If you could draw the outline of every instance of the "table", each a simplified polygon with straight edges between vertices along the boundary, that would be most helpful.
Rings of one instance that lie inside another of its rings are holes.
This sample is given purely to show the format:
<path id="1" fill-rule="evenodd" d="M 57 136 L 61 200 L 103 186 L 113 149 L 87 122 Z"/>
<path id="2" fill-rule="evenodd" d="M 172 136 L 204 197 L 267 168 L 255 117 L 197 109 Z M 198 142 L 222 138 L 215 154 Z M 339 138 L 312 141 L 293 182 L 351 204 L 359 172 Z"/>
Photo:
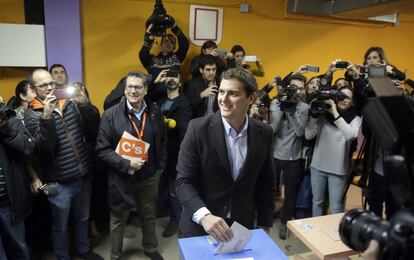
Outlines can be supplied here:
<path id="1" fill-rule="evenodd" d="M 345 245 L 339 238 L 339 234 L 338 230 L 340 221 L 345 213 L 338 213 L 340 214 L 335 214 L 317 217 L 288 221 L 287 227 L 291 231 L 321 259 L 329 259 L 343 257 L 356 254 L 359 252 L 354 251 Z"/>
<path id="2" fill-rule="evenodd" d="M 252 230 L 253 235 L 246 247 L 246 250 L 236 253 L 219 255 L 215 255 L 214 252 L 215 246 L 209 243 L 206 236 L 202 236 L 178 239 L 180 249 L 183 260 L 220 259 L 229 259 L 252 258 L 256 260 L 274 260 L 283 259 L 287 260 L 288 258 L 266 233 L 261 229 Z"/>

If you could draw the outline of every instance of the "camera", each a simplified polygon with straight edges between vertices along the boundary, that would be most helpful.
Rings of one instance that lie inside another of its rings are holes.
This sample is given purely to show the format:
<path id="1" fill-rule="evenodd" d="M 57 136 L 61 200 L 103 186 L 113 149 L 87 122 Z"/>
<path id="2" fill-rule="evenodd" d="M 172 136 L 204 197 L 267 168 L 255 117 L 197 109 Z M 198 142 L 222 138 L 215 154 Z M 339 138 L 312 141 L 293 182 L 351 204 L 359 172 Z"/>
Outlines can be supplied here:
<path id="1" fill-rule="evenodd" d="M 335 63 L 335 67 L 338 68 L 346 69 L 350 64 L 348 63 L 350 62 L 344 61 L 339 61 Z"/>
<path id="2" fill-rule="evenodd" d="M 154 24 L 153 25 L 151 29 L 151 34 L 155 36 L 161 36 L 165 34 L 167 27 L 168 29 L 168 24 L 172 18 L 168 15 L 167 14 L 166 9 L 165 9 L 161 0 L 156 0 L 154 7 L 153 13 L 151 15 L 147 20 L 145 24 L 147 28 L 150 24 Z"/>
<path id="3" fill-rule="evenodd" d="M 340 223 L 339 230 L 341 239 L 346 245 L 355 250 L 360 251 L 364 251 L 367 249 L 370 240 L 374 239 L 378 241 L 381 249 L 381 259 L 414 259 L 414 240 L 413 236 L 414 232 L 414 216 L 410 210 L 406 209 L 400 210 L 391 218 L 390 222 L 383 220 L 371 212 L 366 211 L 362 209 L 352 209 L 345 214 Z"/>
<path id="4" fill-rule="evenodd" d="M 329 108 L 330 110 L 330 105 L 325 102 L 325 100 L 333 99 L 336 102 L 343 100 L 348 97 L 345 94 L 340 91 L 339 91 L 332 89 L 331 90 L 327 90 L 317 91 L 315 95 L 316 100 L 312 101 L 310 108 L 312 114 L 317 115 L 322 115 L 326 113 Z"/>
<path id="5" fill-rule="evenodd" d="M 376 64 L 378 65 L 372 64 L 370 65 L 361 67 L 359 71 L 362 74 L 367 74 L 369 78 L 370 77 L 386 77 L 387 75 L 386 66 L 381 64 Z"/>
<path id="6" fill-rule="evenodd" d="M 316 73 L 319 72 L 320 68 L 318 66 L 314 66 L 308 65 L 307 64 L 306 69 L 308 72 L 314 72 Z"/>
<path id="7" fill-rule="evenodd" d="M 282 100 L 280 104 L 280 110 L 284 112 L 290 112 L 288 113 L 294 112 L 296 111 L 297 105 L 299 101 L 299 97 L 297 93 L 298 87 L 298 86 L 294 84 L 290 84 L 282 89 L 281 93 L 280 93 L 279 97 L 286 96 L 286 100 Z"/>
<path id="8" fill-rule="evenodd" d="M 4 105 L 4 103 L 0 103 L 0 119 L 6 121 L 11 117 L 16 114 L 15 113 L 12 109 Z"/>
<path id="9" fill-rule="evenodd" d="M 228 52 L 226 50 L 216 49 L 215 52 L 218 57 L 227 57 Z"/>
<path id="10" fill-rule="evenodd" d="M 166 77 L 178 78 L 178 74 L 179 74 L 177 70 L 171 69 L 169 69 L 166 73 Z"/>
<path id="11" fill-rule="evenodd" d="M 44 185 L 40 186 L 38 190 L 42 192 L 44 195 L 49 196 L 54 196 L 59 194 L 58 190 L 55 184 L 42 184 Z"/>

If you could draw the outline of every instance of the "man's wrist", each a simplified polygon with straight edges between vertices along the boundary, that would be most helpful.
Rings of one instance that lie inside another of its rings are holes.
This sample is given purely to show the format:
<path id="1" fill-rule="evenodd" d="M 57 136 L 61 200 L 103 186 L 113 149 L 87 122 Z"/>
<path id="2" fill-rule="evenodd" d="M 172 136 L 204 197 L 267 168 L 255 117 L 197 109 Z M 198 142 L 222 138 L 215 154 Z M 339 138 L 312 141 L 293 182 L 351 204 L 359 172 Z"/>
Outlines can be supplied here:
<path id="1" fill-rule="evenodd" d="M 203 223 L 203 222 L 208 215 L 211 215 L 211 213 L 208 213 L 204 215 L 200 220 L 199 224 L 202 225 Z"/>

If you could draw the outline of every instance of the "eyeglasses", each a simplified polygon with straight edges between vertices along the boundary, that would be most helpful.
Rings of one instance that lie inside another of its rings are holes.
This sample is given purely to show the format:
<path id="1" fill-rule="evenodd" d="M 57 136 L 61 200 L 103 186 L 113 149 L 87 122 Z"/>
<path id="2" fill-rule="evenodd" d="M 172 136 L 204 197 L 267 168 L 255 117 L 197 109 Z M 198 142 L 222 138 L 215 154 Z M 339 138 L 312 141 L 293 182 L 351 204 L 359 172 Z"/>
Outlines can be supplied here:
<path id="1" fill-rule="evenodd" d="M 57 84 L 53 81 L 52 82 L 48 82 L 34 87 L 41 88 L 45 88 L 49 86 L 53 87 Z"/>
<path id="2" fill-rule="evenodd" d="M 125 87 L 129 90 L 134 90 L 132 89 L 136 90 L 140 90 L 146 87 L 144 86 L 146 85 L 128 85 Z"/>

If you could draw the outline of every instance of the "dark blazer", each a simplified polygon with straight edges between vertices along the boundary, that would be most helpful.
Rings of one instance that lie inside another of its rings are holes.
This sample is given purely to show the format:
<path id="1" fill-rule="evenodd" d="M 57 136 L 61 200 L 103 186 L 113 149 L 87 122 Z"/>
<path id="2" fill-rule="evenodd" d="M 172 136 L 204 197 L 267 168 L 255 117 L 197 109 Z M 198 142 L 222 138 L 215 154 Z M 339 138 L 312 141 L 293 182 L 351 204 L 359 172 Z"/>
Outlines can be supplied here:
<path id="1" fill-rule="evenodd" d="M 219 111 L 213 115 L 196 119 L 190 122 L 180 150 L 177 168 L 176 190 L 178 197 L 184 208 L 180 223 L 180 228 L 184 236 L 196 236 L 205 234 L 203 227 L 192 221 L 193 214 L 202 207 L 206 207 L 215 215 L 225 219 L 230 209 L 232 219 L 249 228 L 254 228 L 254 212 L 257 207 L 257 226 L 271 227 L 273 223 L 273 217 L 275 206 L 275 177 L 273 165 L 272 138 L 272 129 L 267 125 L 255 119 L 250 118 L 247 132 L 248 138 L 248 145 L 246 159 L 237 179 L 233 181 L 224 133 L 224 126 Z"/>
<path id="2" fill-rule="evenodd" d="M 200 76 L 199 76 L 186 81 L 184 88 L 184 94 L 189 100 L 192 106 L 193 118 L 196 118 L 204 116 L 206 112 L 207 108 L 207 98 L 201 98 L 200 96 L 201 92 L 205 90 L 208 86 L 207 82 Z M 215 103 L 214 101 L 214 106 L 213 108 L 214 112 L 218 111 L 217 97 Z"/>

